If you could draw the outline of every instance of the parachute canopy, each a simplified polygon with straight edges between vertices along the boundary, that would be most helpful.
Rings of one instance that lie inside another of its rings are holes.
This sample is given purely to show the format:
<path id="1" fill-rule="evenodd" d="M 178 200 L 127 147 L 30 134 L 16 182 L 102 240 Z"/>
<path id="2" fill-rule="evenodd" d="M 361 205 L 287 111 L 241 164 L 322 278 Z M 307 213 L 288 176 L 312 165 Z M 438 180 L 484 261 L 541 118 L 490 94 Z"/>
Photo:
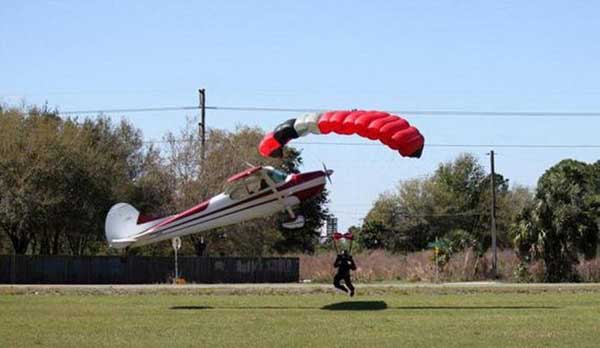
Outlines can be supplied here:
<path id="1" fill-rule="evenodd" d="M 310 134 L 325 134 L 332 133 L 349 135 L 354 134 L 374 140 L 378 140 L 392 149 L 398 151 L 402 156 L 420 158 L 424 145 L 424 138 L 418 130 L 401 117 L 378 111 L 352 110 L 354 111 L 330 111 L 322 113 L 311 113 L 305 114 L 295 119 L 290 119 L 277 126 L 273 132 L 267 133 L 260 143 L 259 152 L 266 157 L 276 157 L 281 156 L 283 146 L 293 139 Z"/>
<path id="2" fill-rule="evenodd" d="M 353 234 L 350 232 L 345 233 L 335 232 L 333 235 L 333 240 L 337 241 L 342 239 L 353 240 L 354 238 Z"/>

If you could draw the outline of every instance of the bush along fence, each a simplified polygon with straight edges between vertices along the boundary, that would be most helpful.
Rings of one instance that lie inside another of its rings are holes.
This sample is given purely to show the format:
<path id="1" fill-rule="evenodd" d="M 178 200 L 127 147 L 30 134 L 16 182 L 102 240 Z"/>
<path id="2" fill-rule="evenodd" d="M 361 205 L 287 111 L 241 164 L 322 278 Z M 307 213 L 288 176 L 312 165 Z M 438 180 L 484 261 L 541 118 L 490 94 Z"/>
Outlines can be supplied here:
<path id="1" fill-rule="evenodd" d="M 0 283 L 5 284 L 151 284 L 172 282 L 174 275 L 174 259 L 170 257 L 154 257 L 132 256 L 127 257 L 109 256 L 40 256 L 18 255 L 0 255 Z M 217 258 L 213 257 L 179 257 L 178 264 L 179 277 L 184 279 L 186 283 L 279 283 L 299 281 L 299 260 L 295 257 L 274 257 L 262 258 L 230 257 Z"/>

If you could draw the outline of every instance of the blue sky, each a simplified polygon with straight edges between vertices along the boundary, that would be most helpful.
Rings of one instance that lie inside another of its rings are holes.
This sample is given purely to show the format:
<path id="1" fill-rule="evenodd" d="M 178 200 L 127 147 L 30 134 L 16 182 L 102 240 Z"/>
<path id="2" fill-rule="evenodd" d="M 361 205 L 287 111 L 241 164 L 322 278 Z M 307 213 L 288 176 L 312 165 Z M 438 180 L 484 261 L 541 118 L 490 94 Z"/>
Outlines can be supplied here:
<path id="1" fill-rule="evenodd" d="M 466 1 L 354 1 L 338 2 L 318 1 L 272 2 L 228 1 L 138 1 L 3 1 L 0 11 L 0 102 L 48 103 L 63 110 L 184 105 L 196 105 L 198 87 L 207 88 L 207 104 L 212 105 L 411 110 L 475 110 L 600 111 L 600 33 L 600 3 L 591 1 L 470 2 Z M 339 216 L 341 230 L 359 222 L 379 193 L 393 188 L 400 180 L 427 175 L 442 161 L 450 160 L 463 151 L 473 152 L 487 166 L 486 148 L 426 148 L 421 160 L 407 160 L 382 146 L 332 146 L 302 145 L 307 170 L 320 168 L 321 160 L 335 170 L 330 209 Z M 600 118 L 439 117 L 408 115 L 408 119 L 421 130 L 430 144 L 599 144 Z M 518 149 L 498 148 L 497 169 L 514 183 L 532 186 L 547 167 L 566 157 L 589 161 L 597 161 L 599 149 Z M 236 124 L 256 125 L 268 130 L 294 114 L 209 111 L 206 119 L 210 127 L 233 129 Z M 159 139 L 166 131 L 176 131 L 193 112 L 122 114 L 143 130 L 147 139 Z M 355 137 L 313 136 L 305 141 L 362 141 Z"/>

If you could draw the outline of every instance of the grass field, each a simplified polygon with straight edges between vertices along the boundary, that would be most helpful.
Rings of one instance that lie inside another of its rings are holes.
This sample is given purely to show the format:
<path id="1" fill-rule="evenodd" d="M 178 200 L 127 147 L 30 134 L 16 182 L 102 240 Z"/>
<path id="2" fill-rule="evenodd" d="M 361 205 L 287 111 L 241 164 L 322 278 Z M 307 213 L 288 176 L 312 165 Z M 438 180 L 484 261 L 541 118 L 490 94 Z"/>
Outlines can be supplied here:
<path id="1" fill-rule="evenodd" d="M 350 299 L 340 294 L 329 293 L 283 294 L 210 294 L 204 293 L 112 295 L 84 294 L 0 294 L 0 347 L 26 347 L 39 346 L 62 347 L 164 347 L 168 346 L 223 347 L 487 347 L 600 347 L 600 291 L 564 289 L 529 291 L 524 287 L 500 291 L 489 290 L 443 291 L 422 289 L 395 291 L 371 289 L 365 295 Z"/>

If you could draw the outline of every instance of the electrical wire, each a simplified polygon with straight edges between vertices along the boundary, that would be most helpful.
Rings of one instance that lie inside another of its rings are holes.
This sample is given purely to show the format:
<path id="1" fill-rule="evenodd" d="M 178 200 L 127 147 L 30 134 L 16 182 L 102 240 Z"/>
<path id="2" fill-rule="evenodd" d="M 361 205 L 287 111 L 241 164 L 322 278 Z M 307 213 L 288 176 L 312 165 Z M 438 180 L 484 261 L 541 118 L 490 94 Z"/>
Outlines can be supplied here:
<path id="1" fill-rule="evenodd" d="M 414 218 L 423 217 L 442 217 L 473 216 L 485 216 L 489 213 L 466 212 L 464 213 L 440 213 L 422 214 L 418 214 L 404 213 L 394 214 L 397 216 L 409 218 L 414 217 Z M 333 209 L 331 210 L 336 214 L 351 216 L 360 216 L 364 217 L 368 214 L 363 214 L 353 211 L 354 212 Z"/>
<path id="2" fill-rule="evenodd" d="M 96 109 L 65 111 L 59 111 L 58 114 L 69 115 L 97 114 L 122 113 L 150 112 L 167 111 L 175 111 L 196 110 L 200 108 L 199 106 L 174 106 L 172 107 L 157 107 L 135 108 L 109 109 Z"/>
<path id="3" fill-rule="evenodd" d="M 600 117 L 600 112 L 592 111 L 588 112 L 558 111 L 487 111 L 465 110 L 419 110 L 399 109 L 397 110 L 390 110 L 387 112 L 399 114 L 427 116 L 461 116 L 472 117 L 477 116 L 500 117 Z M 201 106 L 169 106 L 165 107 L 122 108 L 110 109 L 95 109 L 73 110 L 60 111 L 59 114 L 70 115 L 124 113 L 174 111 L 199 110 Z M 293 108 L 250 106 L 218 106 L 214 105 L 205 107 L 206 110 L 223 111 L 262 112 L 290 112 L 294 113 L 313 112 L 324 112 L 333 108 Z"/>
<path id="4" fill-rule="evenodd" d="M 451 110 L 398 110 L 389 112 L 403 114 L 409 114 L 427 116 L 494 116 L 517 117 L 600 117 L 600 112 L 553 112 L 531 111 L 471 111 L 465 110 L 461 111 Z M 538 149 L 600 149 L 600 144 L 449 144 L 434 143 L 425 145 L 428 147 L 449 148 L 499 148 Z M 166 107 L 126 108 L 116 109 L 98 109 L 62 111 L 58 114 L 70 115 L 89 114 L 125 113 L 148 112 L 161 112 L 182 111 L 199 110 L 201 106 L 168 106 Z M 289 108 L 267 107 L 237 106 L 206 106 L 206 110 L 225 111 L 284 112 L 293 112 L 297 113 L 306 112 L 321 112 L 327 109 L 309 108 Z M 377 146 L 380 144 L 374 143 L 348 142 L 321 142 L 317 141 L 311 142 L 299 141 L 294 144 L 301 145 L 351 146 Z M 153 140 L 155 141 L 146 141 L 143 143 L 169 143 L 165 141 Z"/>
<path id="5" fill-rule="evenodd" d="M 437 143 L 430 144 L 426 143 L 425 147 L 469 147 L 488 148 L 492 147 L 503 148 L 600 148 L 600 144 L 441 144 Z M 340 146 L 381 146 L 377 143 L 344 142 L 309 142 L 297 141 L 293 144 L 304 145 L 317 145 Z"/>
<path id="6" fill-rule="evenodd" d="M 431 144 L 426 144 L 425 147 L 435 147 L 442 148 L 446 147 L 453 148 L 514 148 L 523 149 L 527 148 L 550 149 L 600 149 L 600 144 L 446 144 L 435 143 Z M 294 145 L 314 145 L 337 146 L 382 146 L 378 143 L 344 142 L 315 142 L 295 141 Z M 142 142 L 146 144 L 166 144 L 170 142 L 165 140 L 149 140 Z M 189 140 L 178 139 L 174 141 L 177 143 L 189 142 Z"/>

